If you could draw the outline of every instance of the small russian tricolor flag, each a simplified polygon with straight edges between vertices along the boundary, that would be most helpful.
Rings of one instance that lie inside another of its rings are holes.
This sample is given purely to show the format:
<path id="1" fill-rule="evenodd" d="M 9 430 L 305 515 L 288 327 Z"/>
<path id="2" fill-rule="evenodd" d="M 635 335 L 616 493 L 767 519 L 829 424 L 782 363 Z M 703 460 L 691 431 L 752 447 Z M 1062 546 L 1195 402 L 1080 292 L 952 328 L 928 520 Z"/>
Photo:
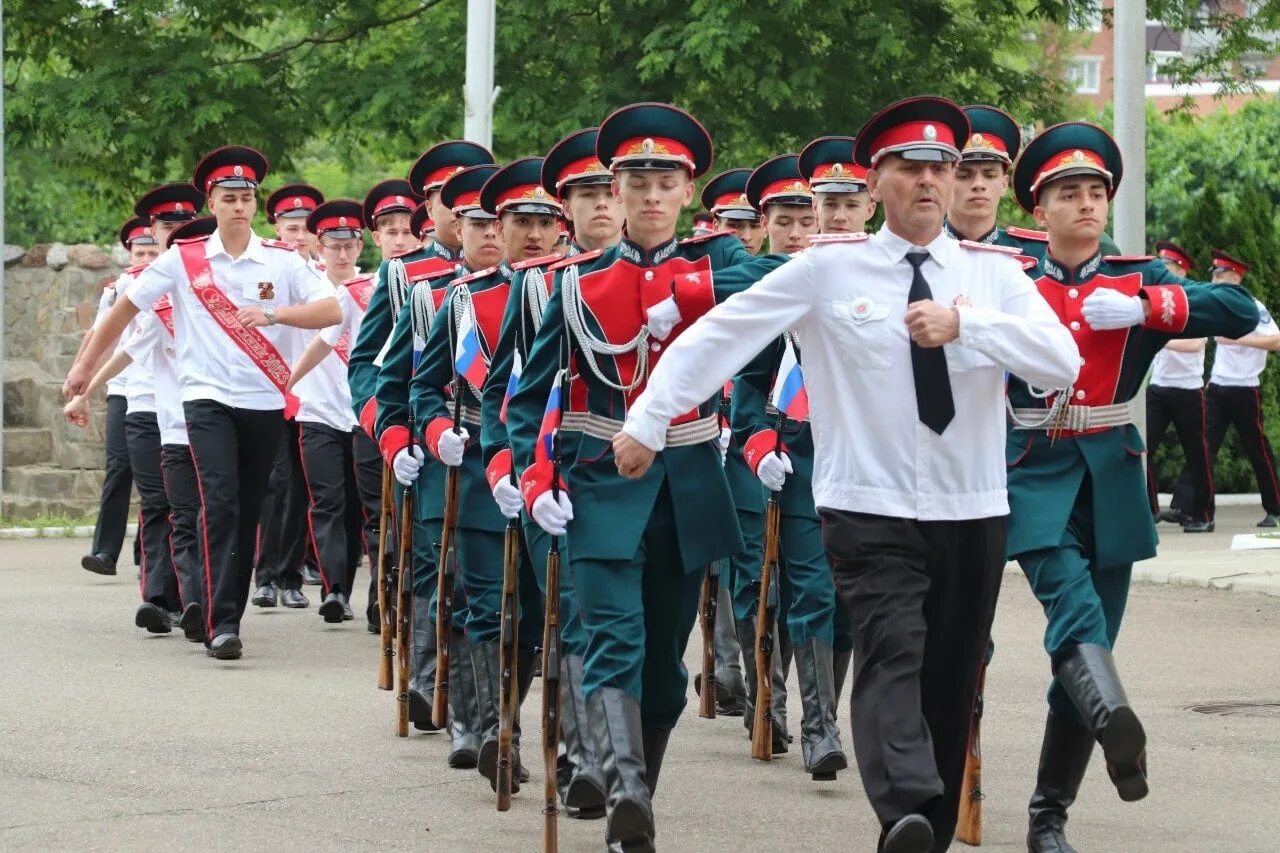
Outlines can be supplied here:
<path id="1" fill-rule="evenodd" d="M 792 420 L 803 421 L 809 416 L 809 401 L 805 385 L 801 366 L 796 360 L 792 346 L 788 343 L 785 347 L 782 361 L 780 365 L 773 391 L 774 404 L 777 410 Z"/>
<path id="2" fill-rule="evenodd" d="M 412 368 L 415 373 L 421 361 L 423 353 L 425 349 L 425 340 L 416 334 L 412 334 Z"/>
<path id="3" fill-rule="evenodd" d="M 500 411 L 500 422 L 506 423 L 509 404 L 517 389 L 520 376 L 522 372 L 522 360 L 519 352 L 514 352 L 512 368 L 504 394 L 502 405 Z"/>
<path id="4" fill-rule="evenodd" d="M 477 328 L 470 312 L 463 312 L 460 321 L 455 346 L 455 371 L 464 378 L 475 388 L 481 388 L 484 384 L 487 375 L 488 365 L 482 352 Z"/>
<path id="5" fill-rule="evenodd" d="M 535 462 L 548 462 L 553 459 L 554 449 L 554 436 L 561 423 L 562 413 L 561 385 L 557 374 L 557 380 L 550 391 L 535 450 Z"/>

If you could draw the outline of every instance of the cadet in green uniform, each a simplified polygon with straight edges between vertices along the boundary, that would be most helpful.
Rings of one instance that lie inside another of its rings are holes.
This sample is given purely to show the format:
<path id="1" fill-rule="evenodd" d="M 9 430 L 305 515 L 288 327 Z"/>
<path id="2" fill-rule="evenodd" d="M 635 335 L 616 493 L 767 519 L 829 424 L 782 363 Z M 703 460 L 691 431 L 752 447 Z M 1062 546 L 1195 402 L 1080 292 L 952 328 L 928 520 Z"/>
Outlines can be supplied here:
<path id="1" fill-rule="evenodd" d="M 644 387 L 650 364 L 661 358 L 668 341 L 714 304 L 720 276 L 713 287 L 711 270 L 751 259 L 738 238 L 717 233 L 681 242 L 675 236 L 680 210 L 694 199 L 693 178 L 703 173 L 713 157 L 710 136 L 689 114 L 665 104 L 638 104 L 618 110 L 602 124 L 597 137 L 597 158 L 614 172 L 614 188 L 625 208 L 627 238 L 613 248 L 565 259 L 516 393 L 508 406 L 508 432 L 526 506 L 535 521 L 552 536 L 568 535 L 577 600 L 587 638 L 584 684 L 590 730 L 607 779 L 607 840 L 628 850 L 653 849 L 655 828 L 651 801 L 669 736 L 686 703 L 687 674 L 681 659 L 696 613 L 701 576 L 708 563 L 741 547 L 717 443 L 720 431 L 715 403 L 709 401 L 680 419 L 667 438 L 667 448 L 644 477 L 632 480 L 616 469 L 611 441 L 618 435 L 627 406 Z M 573 358 L 577 375 L 572 384 L 586 386 L 586 407 L 577 454 L 553 489 L 553 464 L 539 438 L 549 395 L 566 360 L 562 348 Z M 722 290 L 740 289 L 771 266 L 757 261 L 727 277 Z"/>
<path id="2" fill-rule="evenodd" d="M 1013 183 L 1019 204 L 1048 232 L 1048 250 L 1033 273 L 1036 286 L 1077 341 L 1082 366 L 1074 387 L 1039 391 L 1012 375 L 1007 383 L 1012 425 L 1007 447 L 1010 518 L 1007 553 L 1020 564 L 1049 619 L 1044 640 L 1054 674 L 1035 792 L 1031 798 L 1028 848 L 1033 851 L 1068 851 L 1064 830 L 1068 807 L 1074 801 L 1096 739 L 1103 748 L 1108 773 L 1123 800 L 1138 800 L 1147 794 L 1145 735 L 1121 685 L 1112 654 L 1125 606 L 1133 562 L 1155 556 L 1156 535 L 1145 495 L 1143 439 L 1131 421 L 1129 405 L 1156 355 L 1170 339 L 1244 335 L 1257 324 L 1257 312 L 1248 293 L 1175 278 L 1153 257 L 1104 257 L 1099 244 L 1112 196 L 1121 179 L 1121 158 L 1116 144 L 1104 129 L 1071 121 L 1048 129 L 1027 146 L 1015 167 Z"/>
<path id="3" fill-rule="evenodd" d="M 500 171 L 485 187 L 481 202 L 495 210 L 504 195 L 518 198 L 502 202 L 503 214 L 550 214 L 557 210 L 545 202 L 557 198 L 573 225 L 575 240 L 568 251 L 570 256 L 615 245 L 621 237 L 621 208 L 611 189 L 612 174 L 595 158 L 596 128 L 586 128 L 561 139 L 543 161 L 529 160 Z M 496 500 L 510 518 L 521 514 L 522 502 L 518 486 L 513 483 L 513 470 L 506 425 L 506 409 L 541 323 L 554 274 L 550 267 L 561 260 L 560 254 L 513 262 L 514 275 L 497 345 L 492 354 L 481 406 L 482 421 L 481 440 L 488 479 Z M 576 607 L 572 572 L 561 573 L 560 625 L 564 652 L 561 658 L 561 723 L 564 751 L 559 772 L 560 794 L 569 817 L 603 817 L 604 781 L 588 732 L 585 699 L 582 691 L 586 638 Z M 524 513 L 523 532 L 528 554 L 544 595 L 549 536 Z M 581 434 L 573 428 L 572 414 L 560 426 L 561 453 L 572 458 Z M 580 399 L 576 411 L 580 414 L 585 410 Z M 562 555 L 567 553 L 567 543 L 560 543 Z"/>
<path id="4" fill-rule="evenodd" d="M 759 212 L 750 205 L 745 194 L 747 180 L 751 173 L 751 169 L 737 168 L 719 173 L 704 185 L 700 198 L 703 206 L 712 213 L 716 229 L 732 231 L 739 237 L 752 255 L 757 255 L 761 252 L 766 234 Z"/>
<path id="5" fill-rule="evenodd" d="M 788 593 L 786 607 L 779 612 L 780 629 L 785 623 L 786 637 L 794 651 L 803 709 L 801 745 L 805 768 L 815 779 L 832 780 L 847 764 L 835 722 L 835 691 L 832 649 L 836 591 L 821 539 L 820 525 L 812 495 L 813 445 L 807 422 L 807 404 L 779 415 L 775 390 L 779 375 L 799 382 L 800 349 L 794 335 L 788 334 L 775 341 L 747 365 L 734 381 L 732 420 L 736 437 L 742 445 L 745 465 L 764 487 L 775 492 L 781 505 L 780 552 L 781 580 Z M 747 185 L 747 198 L 765 216 L 772 250 L 784 242 L 790 255 L 807 247 L 808 237 L 817 232 L 817 215 L 809 183 L 800 172 L 797 154 L 774 157 L 753 171 Z M 754 648 L 747 641 L 754 638 L 759 595 L 759 564 L 747 576 L 737 579 L 735 589 L 749 670 L 754 671 Z M 739 519 L 745 530 L 747 519 L 762 530 L 764 518 L 740 512 Z M 802 384 L 788 389 L 793 400 Z"/>
<path id="6" fill-rule="evenodd" d="M 375 395 L 379 372 L 397 318 L 405 305 L 412 280 L 453 270 L 459 263 L 461 245 L 453 215 L 440 201 L 440 190 L 446 178 L 468 166 L 494 162 L 491 153 L 472 142 L 452 141 L 436 144 L 421 155 L 409 172 L 410 189 L 426 198 L 422 206 L 430 212 L 438 227 L 438 238 L 426 246 L 380 264 L 374 290 L 356 342 L 349 355 L 348 378 L 353 404 L 362 428 L 376 440 L 380 436 Z M 424 527 L 425 519 L 420 510 L 415 520 L 414 563 L 415 628 L 410 686 L 410 717 L 417 729 L 433 730 L 429 715 L 434 693 L 435 635 L 424 620 L 435 588 L 435 559 L 432 543 L 439 537 L 439 527 Z M 386 393 L 407 398 L 407 382 L 414 362 L 404 362 L 403 388 L 388 386 Z M 449 658 L 466 668 L 471 656 L 457 653 Z M 456 594 L 455 609 L 465 609 L 465 595 Z M 413 344 L 413 337 L 405 329 L 406 343 Z M 460 678 L 470 681 L 470 673 L 463 671 Z M 460 682 L 451 676 L 450 683 L 456 685 Z M 466 643 L 460 634 L 457 642 Z"/>

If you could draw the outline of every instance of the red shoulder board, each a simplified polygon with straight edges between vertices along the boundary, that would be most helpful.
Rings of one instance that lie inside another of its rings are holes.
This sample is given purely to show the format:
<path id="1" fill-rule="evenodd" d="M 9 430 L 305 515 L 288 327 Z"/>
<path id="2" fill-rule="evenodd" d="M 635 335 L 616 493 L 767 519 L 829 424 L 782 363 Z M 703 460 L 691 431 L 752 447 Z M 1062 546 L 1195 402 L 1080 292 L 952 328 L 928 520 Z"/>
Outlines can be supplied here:
<path id="1" fill-rule="evenodd" d="M 854 233 L 846 233 L 818 234 L 809 236 L 808 241 L 811 246 L 822 245 L 836 243 L 855 243 L 869 240 L 871 235 L 865 232 L 858 232 Z"/>
<path id="2" fill-rule="evenodd" d="M 122 272 L 129 274 L 138 274 L 147 268 L 150 265 L 149 262 L 136 265 L 127 268 Z"/>
<path id="3" fill-rule="evenodd" d="M 548 268 L 549 271 L 555 271 L 584 262 L 584 261 L 593 260 L 601 256 L 605 250 L 599 249 L 563 258 L 556 262 L 553 262 Z"/>
<path id="4" fill-rule="evenodd" d="M 1030 271 L 1036 267 L 1039 262 L 1036 258 L 1020 254 L 1017 254 L 1015 258 L 1021 265 L 1024 272 Z"/>
<path id="5" fill-rule="evenodd" d="M 172 241 L 173 244 L 190 244 L 208 241 L 212 235 L 202 235 L 186 238 L 180 238 Z M 264 238 L 263 242 L 264 244 L 268 242 Z"/>
<path id="6" fill-rule="evenodd" d="M 679 245 L 692 245 L 706 242 L 718 237 L 729 236 L 737 237 L 732 231 L 726 229 L 711 232 L 706 234 L 685 238 L 679 241 Z"/>
<path id="7" fill-rule="evenodd" d="M 350 288 L 361 284 L 373 281 L 374 277 L 370 274 L 365 274 L 363 275 L 359 275 L 343 281 L 342 286 Z"/>
<path id="8" fill-rule="evenodd" d="M 1009 226 L 1004 229 L 1007 235 L 1020 239 L 1025 239 L 1040 242 L 1048 242 L 1048 236 L 1047 232 L 1023 228 L 1015 226 Z"/>
<path id="9" fill-rule="evenodd" d="M 1136 255 L 1138 256 L 1115 255 L 1117 256 L 1104 256 L 1101 260 L 1114 263 L 1146 263 L 1155 260 L 1155 256 Z"/>
<path id="10" fill-rule="evenodd" d="M 453 284 L 466 284 L 489 276 L 498 271 L 499 267 L 493 266 L 488 268 L 454 279 Z"/>
<path id="11" fill-rule="evenodd" d="M 1018 257 L 1021 253 L 1018 248 L 993 244 L 988 244 L 967 240 L 960 240 L 960 245 L 968 249 L 982 251 L 990 251 Z"/>
<path id="12" fill-rule="evenodd" d="M 282 241 L 265 238 L 262 238 L 261 242 L 266 247 L 292 251 L 296 251 L 296 248 L 293 244 Z"/>
<path id="13" fill-rule="evenodd" d="M 563 258 L 563 256 L 554 254 L 519 262 L 511 265 L 512 270 L 519 271 L 535 267 L 549 265 Z"/>
<path id="14" fill-rule="evenodd" d="M 455 272 L 457 268 L 456 264 L 443 258 L 433 256 L 404 263 L 406 275 L 410 281 L 416 281 L 437 276 L 443 272 Z"/>

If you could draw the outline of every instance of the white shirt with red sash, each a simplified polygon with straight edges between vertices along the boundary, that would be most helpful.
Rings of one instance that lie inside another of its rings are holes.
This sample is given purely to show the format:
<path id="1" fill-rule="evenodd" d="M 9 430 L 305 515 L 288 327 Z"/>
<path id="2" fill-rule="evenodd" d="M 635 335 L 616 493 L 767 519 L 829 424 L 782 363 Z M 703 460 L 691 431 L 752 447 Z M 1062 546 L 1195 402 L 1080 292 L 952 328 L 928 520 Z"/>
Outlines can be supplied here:
<path id="1" fill-rule="evenodd" d="M 156 415 L 162 445 L 185 445 L 189 444 L 176 365 L 176 344 L 172 331 L 167 327 L 173 318 L 169 300 L 157 301 L 156 311 L 140 314 L 136 317 L 137 329 L 124 345 L 135 366 L 144 364 L 153 378 L 156 403 Z"/>
<path id="2" fill-rule="evenodd" d="M 193 287 L 181 245 L 175 244 L 150 265 L 125 294 L 141 311 L 149 310 L 160 296 L 169 295 L 173 303 L 173 318 L 182 401 L 211 400 L 233 407 L 256 410 L 282 409 L 284 405 L 280 363 L 284 363 L 283 380 L 287 382 L 290 327 L 264 326 L 241 334 L 241 343 L 231 337 L 225 315 L 220 323 Z M 312 303 L 335 296 L 333 286 L 313 270 L 290 245 L 251 234 L 246 251 L 234 261 L 225 249 L 218 231 L 197 244 L 196 257 L 207 264 L 215 287 L 234 325 L 234 312 L 243 307 L 281 307 Z M 246 340 L 268 353 L 256 360 L 243 349 Z M 210 299 L 209 288 L 205 288 L 205 299 Z"/>
<path id="3" fill-rule="evenodd" d="M 337 288 L 337 298 L 342 310 L 343 321 L 318 332 L 325 343 L 334 348 L 294 389 L 300 401 L 297 417 L 298 422 L 318 422 L 344 432 L 353 431 L 358 424 L 354 414 L 348 379 L 347 360 L 350 348 L 358 337 L 361 323 L 369 302 L 374 283 L 373 277 L 365 275 L 350 279 Z"/>

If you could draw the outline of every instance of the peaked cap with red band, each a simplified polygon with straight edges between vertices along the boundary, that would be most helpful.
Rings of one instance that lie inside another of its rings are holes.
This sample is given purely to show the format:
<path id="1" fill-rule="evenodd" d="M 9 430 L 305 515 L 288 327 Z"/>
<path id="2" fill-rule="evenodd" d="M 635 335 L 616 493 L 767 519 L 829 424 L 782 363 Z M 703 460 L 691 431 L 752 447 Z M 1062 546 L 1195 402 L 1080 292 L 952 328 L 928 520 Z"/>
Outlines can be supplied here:
<path id="1" fill-rule="evenodd" d="M 1007 113 L 995 107 L 986 105 L 971 105 L 963 108 L 970 122 L 971 132 L 962 149 L 961 157 L 962 161 L 999 161 L 1008 166 L 1016 159 L 1021 145 L 1021 130 L 1016 121 Z"/>
<path id="2" fill-rule="evenodd" d="M 429 206 L 423 203 L 412 212 L 410 223 L 411 232 L 419 241 L 424 241 L 435 232 L 434 222 L 431 218 Z"/>
<path id="3" fill-rule="evenodd" d="M 856 193 L 867 190 L 866 178 L 867 168 L 854 162 L 855 138 L 850 136 L 825 136 L 812 141 L 799 153 L 798 164 L 800 173 L 809 184 L 814 193 Z"/>
<path id="4" fill-rule="evenodd" d="M 404 213 L 413 214 L 418 208 L 422 200 L 421 195 L 414 191 L 410 182 L 403 179 L 387 179 L 376 184 L 368 191 L 363 200 L 362 211 L 365 223 L 376 230 L 378 217 L 394 213 Z"/>
<path id="5" fill-rule="evenodd" d="M 138 217 L 130 217 L 122 226 L 119 231 L 119 240 L 124 249 L 130 249 L 134 245 L 158 245 L 158 242 L 147 221 Z"/>
<path id="6" fill-rule="evenodd" d="M 1242 277 L 1250 271 L 1251 266 L 1247 263 L 1231 256 L 1219 249 L 1215 249 L 1211 250 L 1212 264 L 1213 269 L 1220 269 L 1236 273 Z"/>
<path id="7" fill-rule="evenodd" d="M 1188 272 L 1194 269 L 1195 265 L 1190 255 L 1179 245 L 1171 241 L 1161 241 L 1155 244 L 1157 257 L 1171 261 L 1179 265 Z"/>
<path id="8" fill-rule="evenodd" d="M 462 140 L 452 140 L 439 143 L 426 150 L 413 165 L 407 178 L 415 192 L 425 197 L 431 190 L 440 188 L 451 176 L 468 167 L 495 163 L 493 155 L 488 149 L 476 143 Z"/>
<path id="9" fill-rule="evenodd" d="M 354 239 L 361 238 L 364 225 L 363 218 L 363 211 L 361 203 L 350 199 L 336 199 L 321 204 L 307 218 L 306 226 L 308 231 L 319 236 L 328 236 L 338 239 Z"/>
<path id="10" fill-rule="evenodd" d="M 731 220 L 752 221 L 759 219 L 759 211 L 753 207 L 747 196 L 747 183 L 752 171 L 743 167 L 720 172 L 704 185 L 700 198 L 703 207 L 707 208 L 715 217 Z"/>
<path id="11" fill-rule="evenodd" d="M 155 221 L 188 221 L 196 217 L 205 204 L 206 198 L 205 194 L 190 183 L 171 183 L 155 187 L 139 198 L 134 207 L 134 214 L 148 224 Z"/>
<path id="12" fill-rule="evenodd" d="M 597 135 L 596 152 L 598 160 L 614 172 L 622 169 L 635 170 L 668 170 L 683 168 L 695 178 L 705 173 L 713 162 L 714 150 L 711 138 L 705 128 L 690 114 L 669 104 L 646 102 L 622 107 L 610 115 L 601 125 Z"/>
<path id="13" fill-rule="evenodd" d="M 898 101 L 886 107 L 866 122 L 857 134 L 854 149 L 854 162 L 862 167 L 873 167 L 887 154 L 896 154 L 907 159 L 938 162 L 957 160 L 970 132 L 969 120 L 962 108 L 950 100 L 934 97 L 917 97 Z"/>
<path id="14" fill-rule="evenodd" d="M 596 151 L 598 128 L 592 127 L 576 131 L 563 138 L 552 147 L 542 162 L 541 184 L 547 192 L 562 199 L 567 188 L 573 186 L 608 184 L 612 182 L 612 172 L 597 158 Z"/>
<path id="15" fill-rule="evenodd" d="M 215 186 L 233 189 L 256 189 L 267 176 L 269 168 L 267 158 L 259 151 L 251 147 L 231 145 L 216 149 L 205 156 L 199 163 L 194 172 L 192 183 L 197 189 L 206 194 Z"/>
<path id="16" fill-rule="evenodd" d="M 499 217 L 508 212 L 563 217 L 563 209 L 557 196 L 547 191 L 542 183 L 543 157 L 529 157 L 516 160 L 500 168 L 490 176 L 481 189 L 480 204 L 484 211 Z"/>
<path id="17" fill-rule="evenodd" d="M 453 175 L 440 188 L 440 201 L 457 216 L 479 219 L 494 219 L 494 215 L 484 210 L 480 203 L 480 192 L 485 183 L 500 168 L 492 164 L 483 164 L 466 168 Z"/>
<path id="18" fill-rule="evenodd" d="M 205 216 L 193 220 L 184 224 L 170 234 L 167 239 L 166 248 L 178 240 L 185 240 L 195 238 L 206 237 L 213 234 L 217 227 L 216 217 L 210 216 Z"/>
<path id="19" fill-rule="evenodd" d="M 1028 212 L 1034 211 L 1041 190 L 1054 180 L 1084 175 L 1099 177 L 1108 185 L 1108 198 L 1113 196 L 1121 181 L 1123 166 L 1120 151 L 1114 139 L 1102 128 L 1086 122 L 1066 122 L 1048 128 L 1029 142 L 1016 162 L 1012 182 L 1018 203 Z"/>
<path id="20" fill-rule="evenodd" d="M 266 216 L 268 223 L 274 224 L 278 219 L 308 217 L 325 199 L 320 190 L 310 185 L 302 183 L 293 183 L 280 187 L 268 197 L 266 205 Z"/>
<path id="21" fill-rule="evenodd" d="M 799 170 L 797 154 L 782 154 L 767 160 L 753 171 L 747 181 L 745 192 L 751 206 L 763 212 L 769 204 L 812 206 L 813 196 L 808 183 Z"/>

